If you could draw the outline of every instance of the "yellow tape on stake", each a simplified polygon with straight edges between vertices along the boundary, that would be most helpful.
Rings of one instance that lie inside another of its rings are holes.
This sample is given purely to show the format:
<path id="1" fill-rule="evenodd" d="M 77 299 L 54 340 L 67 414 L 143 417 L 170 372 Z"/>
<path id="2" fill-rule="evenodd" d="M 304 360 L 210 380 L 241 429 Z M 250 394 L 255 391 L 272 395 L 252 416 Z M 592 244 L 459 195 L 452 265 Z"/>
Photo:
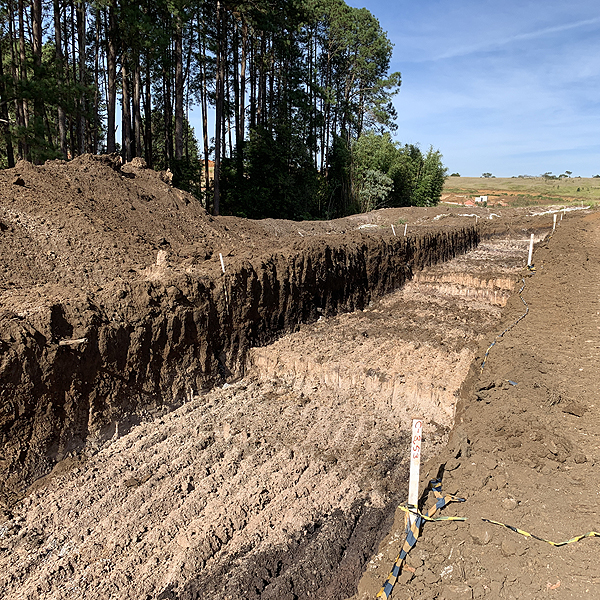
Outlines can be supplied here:
<path id="1" fill-rule="evenodd" d="M 482 521 L 501 526 L 526 537 L 530 537 L 537 540 L 547 543 L 553 546 L 558 547 L 573 543 L 589 537 L 600 537 L 600 533 L 591 531 L 583 535 L 577 536 L 563 542 L 554 542 L 537 536 L 510 525 L 488 519 L 482 518 Z"/>
<path id="2" fill-rule="evenodd" d="M 418 511 L 415 507 L 408 505 L 399 505 L 398 508 L 403 511 L 407 513 L 415 515 L 421 517 L 425 521 L 435 522 L 436 521 L 466 521 L 466 517 L 455 517 L 443 516 L 435 518 L 431 518 L 428 516 Z"/>
<path id="3" fill-rule="evenodd" d="M 429 482 L 429 487 L 433 492 L 438 501 L 427 512 L 427 514 L 422 514 L 417 510 L 415 506 L 401 507 L 406 512 L 416 515 L 416 518 L 412 524 L 409 518 L 407 521 L 406 539 L 400 552 L 397 557 L 387 580 L 377 595 L 377 598 L 389 599 L 395 584 L 402 570 L 402 567 L 410 549 L 415 545 L 420 533 L 420 529 L 424 521 L 443 520 L 441 519 L 432 519 L 436 512 L 444 507 L 450 502 L 464 502 L 465 499 L 450 495 L 443 496 L 441 492 L 441 479 L 434 479 Z M 444 520 L 450 520 L 453 518 L 443 519 Z"/>

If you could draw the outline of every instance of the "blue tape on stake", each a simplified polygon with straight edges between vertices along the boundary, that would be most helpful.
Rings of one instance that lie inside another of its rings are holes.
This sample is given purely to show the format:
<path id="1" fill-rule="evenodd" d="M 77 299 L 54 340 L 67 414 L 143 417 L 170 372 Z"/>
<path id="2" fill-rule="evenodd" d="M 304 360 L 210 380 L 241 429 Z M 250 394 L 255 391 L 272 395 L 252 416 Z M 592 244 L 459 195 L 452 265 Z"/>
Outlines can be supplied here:
<path id="1" fill-rule="evenodd" d="M 417 516 L 412 526 L 407 518 L 406 538 L 401 550 L 397 557 L 387 580 L 377 595 L 377 598 L 389 599 L 395 584 L 402 570 L 402 567 L 410 549 L 415 545 L 420 533 L 420 529 L 425 521 L 444 520 L 465 520 L 462 518 L 452 517 L 432 519 L 437 511 L 443 509 L 449 502 L 464 502 L 465 499 L 450 495 L 443 496 L 441 490 L 441 479 L 434 479 L 430 481 L 429 486 L 437 499 L 436 503 L 429 510 L 426 514 L 421 514 L 415 506 L 399 507 L 406 512 Z"/>

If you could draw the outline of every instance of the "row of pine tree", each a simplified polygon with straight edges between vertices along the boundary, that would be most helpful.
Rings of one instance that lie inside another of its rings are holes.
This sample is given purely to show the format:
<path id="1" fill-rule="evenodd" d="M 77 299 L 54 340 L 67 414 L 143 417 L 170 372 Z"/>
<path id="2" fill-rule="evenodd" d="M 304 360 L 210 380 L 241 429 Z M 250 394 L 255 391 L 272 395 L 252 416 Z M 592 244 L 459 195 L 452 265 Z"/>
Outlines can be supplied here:
<path id="1" fill-rule="evenodd" d="M 40 163 L 53 158 L 68 159 L 83 153 L 120 152 L 125 162 L 142 156 L 150 167 L 173 170 L 175 184 L 194 193 L 209 210 L 250 217 L 327 218 L 387 205 L 437 203 L 445 174 L 439 152 L 422 153 L 418 147 L 394 144 L 387 132 L 394 130 L 396 114 L 391 100 L 400 88 L 400 73 L 389 73 L 392 45 L 378 21 L 368 10 L 349 7 L 343 0 L 167 0 L 131 2 L 127 0 L 4 0 L 0 1 L 0 161 L 2 167 L 12 167 L 18 158 Z M 191 107 L 202 117 L 198 140 L 188 118 Z M 363 149 L 376 145 L 384 158 L 377 162 Z"/>

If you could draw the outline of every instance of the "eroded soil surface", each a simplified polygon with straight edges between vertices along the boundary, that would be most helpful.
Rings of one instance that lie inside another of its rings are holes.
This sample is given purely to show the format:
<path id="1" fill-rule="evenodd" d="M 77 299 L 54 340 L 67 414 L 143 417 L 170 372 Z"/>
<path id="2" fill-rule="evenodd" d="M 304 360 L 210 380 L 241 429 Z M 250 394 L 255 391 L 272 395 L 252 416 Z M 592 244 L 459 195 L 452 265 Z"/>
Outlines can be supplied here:
<path id="1" fill-rule="evenodd" d="M 557 548 L 481 521 L 481 517 L 502 521 L 556 541 L 599 528 L 594 464 L 598 461 L 597 362 L 600 345 L 600 221 L 595 214 L 567 214 L 549 239 L 553 214 L 537 215 L 535 210 L 477 210 L 464 215 L 464 208 L 396 209 L 316 224 L 210 218 L 192 200 L 146 169 L 90 158 L 33 168 L 24 164 L 3 176 L 0 241 L 6 266 L 0 282 L 3 323 L 47 324 L 50 336 L 71 343 L 88 333 L 85 309 L 126 322 L 147 309 L 135 291 L 151 283 L 166 291 L 154 304 L 155 313 L 170 309 L 183 275 L 220 282 L 220 252 L 228 269 L 262 255 L 301 250 L 310 238 L 343 236 L 348 244 L 364 244 L 375 236 L 390 238 L 422 231 L 457 228 L 477 219 L 483 239 L 475 251 L 412 274 L 412 280 L 394 293 L 365 301 L 361 311 L 333 315 L 322 305 L 291 334 L 247 351 L 243 378 L 224 375 L 213 391 L 192 390 L 180 408 L 149 411 L 129 421 L 121 414 L 112 427 L 77 452 L 64 452 L 49 475 L 5 500 L 0 527 L 0 589 L 4 599 L 63 599 L 321 598 L 373 598 L 382 585 L 401 544 L 404 513 L 395 507 L 406 499 L 408 430 L 411 417 L 422 416 L 426 421 L 422 485 L 442 467 L 444 491 L 464 496 L 467 502 L 446 507 L 445 514 L 466 516 L 467 522 L 427 523 L 393 598 L 600 598 L 596 538 Z M 496 343 L 480 373 L 483 354 L 495 337 L 522 315 L 521 276 L 530 313 Z M 43 317 L 53 306 L 65 306 L 69 331 L 53 331 Z M 530 231 L 536 235 L 535 274 L 524 270 Z"/>

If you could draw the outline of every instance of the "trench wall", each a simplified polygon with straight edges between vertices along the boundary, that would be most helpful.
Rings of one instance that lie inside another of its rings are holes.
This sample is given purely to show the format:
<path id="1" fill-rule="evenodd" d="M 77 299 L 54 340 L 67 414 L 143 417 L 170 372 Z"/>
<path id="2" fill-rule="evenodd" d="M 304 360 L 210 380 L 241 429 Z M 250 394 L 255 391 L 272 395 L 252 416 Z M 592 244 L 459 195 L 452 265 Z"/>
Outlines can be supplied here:
<path id="1" fill-rule="evenodd" d="M 122 292 L 129 301 L 127 310 L 95 306 L 91 299 L 54 304 L 18 318 L 4 318 L 0 328 L 0 503 L 6 506 L 17 500 L 34 480 L 50 472 L 56 464 L 123 432 L 141 419 L 169 410 L 206 388 L 242 376 L 248 348 L 269 343 L 282 334 L 295 330 L 299 324 L 341 312 L 362 309 L 373 299 L 399 288 L 424 266 L 448 260 L 477 246 L 480 237 L 475 227 L 423 233 L 405 238 L 365 234 L 348 241 L 337 235 L 305 239 L 300 248 L 237 261 L 223 277 L 211 278 L 172 269 L 159 278 L 142 278 Z M 76 334 L 87 341 L 69 343 Z"/>

